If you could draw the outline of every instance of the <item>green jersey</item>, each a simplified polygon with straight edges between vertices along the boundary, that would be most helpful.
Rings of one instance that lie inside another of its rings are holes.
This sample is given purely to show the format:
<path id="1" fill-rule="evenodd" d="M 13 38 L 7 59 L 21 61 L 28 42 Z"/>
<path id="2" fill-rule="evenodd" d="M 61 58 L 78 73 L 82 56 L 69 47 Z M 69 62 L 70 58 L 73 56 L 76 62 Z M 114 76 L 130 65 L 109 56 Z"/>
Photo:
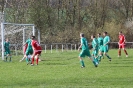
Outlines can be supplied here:
<path id="1" fill-rule="evenodd" d="M 81 38 L 82 50 L 88 50 L 88 48 L 89 50 L 88 43 L 87 39 L 83 37 L 84 38 Z"/>
<path id="2" fill-rule="evenodd" d="M 4 48 L 5 50 L 9 50 L 10 44 L 9 42 L 4 42 Z"/>
<path id="3" fill-rule="evenodd" d="M 110 37 L 109 36 L 105 36 L 103 40 L 103 44 L 105 45 L 106 43 L 108 46 L 107 42 L 110 42 Z"/>
<path id="4" fill-rule="evenodd" d="M 98 46 L 102 46 L 103 44 L 103 37 L 99 37 L 97 38 L 98 40 Z"/>
<path id="5" fill-rule="evenodd" d="M 27 49 L 31 49 L 32 47 L 31 43 L 31 39 L 28 39 L 26 42 L 28 45 Z"/>
<path id="6" fill-rule="evenodd" d="M 98 41 L 95 37 L 92 41 L 92 45 L 93 49 L 98 49 Z"/>

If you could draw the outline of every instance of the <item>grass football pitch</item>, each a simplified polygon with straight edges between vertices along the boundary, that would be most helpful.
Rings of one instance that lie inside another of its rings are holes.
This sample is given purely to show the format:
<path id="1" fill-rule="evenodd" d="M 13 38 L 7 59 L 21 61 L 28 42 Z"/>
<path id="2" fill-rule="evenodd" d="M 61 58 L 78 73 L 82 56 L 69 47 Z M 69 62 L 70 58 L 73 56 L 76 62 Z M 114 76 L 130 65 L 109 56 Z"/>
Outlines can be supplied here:
<path id="1" fill-rule="evenodd" d="M 41 59 L 44 61 L 39 62 L 39 66 L 34 66 L 26 65 L 26 61 L 20 62 L 18 61 L 23 57 L 21 56 L 12 56 L 12 62 L 5 62 L 1 60 L 0 63 L 0 88 L 132 88 L 133 86 L 133 51 L 132 49 L 128 49 L 129 57 L 126 58 L 124 53 L 122 50 L 122 56 L 118 58 L 117 55 L 117 50 L 113 49 L 111 50 L 110 50 L 108 54 L 112 57 L 112 61 L 110 63 L 108 60 L 104 55 L 104 57 L 97 68 L 93 66 L 92 62 L 86 57 L 85 59 L 84 57 L 85 66 L 87 67 L 83 68 L 80 68 L 80 63 L 78 58 L 77 58 L 79 53 L 80 52 L 76 51 L 53 52 L 52 55 L 48 50 L 46 54 L 43 50 L 43 54 L 41 55 Z"/>

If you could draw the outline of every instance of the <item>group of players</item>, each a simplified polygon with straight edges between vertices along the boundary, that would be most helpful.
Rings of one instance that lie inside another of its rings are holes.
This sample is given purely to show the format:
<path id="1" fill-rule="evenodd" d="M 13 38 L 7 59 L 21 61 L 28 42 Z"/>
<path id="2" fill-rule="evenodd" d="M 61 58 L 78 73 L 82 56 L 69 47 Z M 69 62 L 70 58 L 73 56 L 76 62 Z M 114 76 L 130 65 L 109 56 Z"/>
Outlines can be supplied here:
<path id="1" fill-rule="evenodd" d="M 85 38 L 83 33 L 80 33 L 81 43 L 81 44 L 78 49 L 79 52 L 82 47 L 81 53 L 80 51 L 79 57 L 82 69 L 83 67 L 84 69 L 85 65 L 83 59 L 83 57 L 88 56 L 91 60 L 93 63 L 95 67 L 97 67 L 103 56 L 103 55 L 107 57 L 109 60 L 110 61 L 113 59 L 107 54 L 109 50 L 110 37 L 109 37 L 107 32 L 103 32 L 103 38 L 100 32 L 99 34 L 98 32 L 97 37 L 98 35 L 97 39 L 95 35 L 91 35 L 92 42 L 91 46 L 92 44 L 92 54 L 90 54 L 88 43 L 87 39 Z M 36 39 L 35 41 L 35 36 L 32 36 L 31 39 L 28 39 L 23 46 L 25 46 L 24 52 L 24 56 L 20 61 L 20 62 L 25 59 L 26 59 L 27 65 L 30 63 L 32 65 L 34 65 L 34 58 L 36 58 L 36 65 L 38 65 L 39 57 L 40 53 L 41 55 L 42 49 L 40 45 Z M 121 55 L 121 49 L 123 48 L 124 51 L 126 55 L 127 58 L 128 56 L 128 54 L 126 50 L 125 49 L 125 37 L 122 33 L 122 32 L 123 31 L 119 32 L 119 39 L 118 46 L 119 44 L 118 57 L 122 56 Z M 5 61 L 7 61 L 7 58 L 10 57 L 10 60 L 8 61 L 11 61 L 11 56 L 9 47 L 9 43 L 8 38 L 7 38 L 4 44 L 4 48 L 6 57 Z"/>
<path id="2" fill-rule="evenodd" d="M 83 57 L 88 56 L 91 60 L 93 63 L 95 67 L 97 67 L 99 63 L 100 62 L 103 55 L 107 57 L 109 60 L 110 61 L 113 59 L 107 54 L 109 50 L 110 37 L 109 37 L 107 32 L 103 32 L 103 36 L 102 38 L 101 33 L 98 33 L 97 36 L 98 36 L 97 39 L 95 35 L 91 35 L 92 42 L 91 46 L 92 44 L 92 54 L 90 54 L 88 43 L 87 39 L 85 38 L 83 33 L 80 33 L 81 43 L 81 44 L 78 49 L 79 51 L 82 47 L 81 53 L 80 51 L 79 57 L 82 69 L 83 67 L 84 69 L 85 65 L 83 59 Z M 126 55 L 127 58 L 128 56 L 128 54 L 126 50 L 125 49 L 125 37 L 122 33 L 122 32 L 123 31 L 119 32 L 119 39 L 118 46 L 119 44 L 118 57 L 122 56 L 121 55 L 121 49 L 122 47 Z"/>
<path id="3" fill-rule="evenodd" d="M 24 56 L 20 61 L 20 62 L 25 59 L 26 59 L 27 65 L 30 63 L 33 67 L 34 63 L 34 59 L 36 59 L 36 65 L 38 65 L 39 57 L 42 51 L 42 49 L 40 45 L 36 39 L 35 41 L 35 36 L 32 36 L 30 40 L 29 38 L 25 43 L 25 44 L 22 45 L 25 46 L 24 51 Z M 9 55 L 10 57 L 10 62 L 11 60 L 11 56 L 9 46 L 10 42 L 9 44 L 8 38 L 7 38 L 4 44 L 4 48 L 6 57 L 6 61 L 5 59 L 6 62 Z"/>

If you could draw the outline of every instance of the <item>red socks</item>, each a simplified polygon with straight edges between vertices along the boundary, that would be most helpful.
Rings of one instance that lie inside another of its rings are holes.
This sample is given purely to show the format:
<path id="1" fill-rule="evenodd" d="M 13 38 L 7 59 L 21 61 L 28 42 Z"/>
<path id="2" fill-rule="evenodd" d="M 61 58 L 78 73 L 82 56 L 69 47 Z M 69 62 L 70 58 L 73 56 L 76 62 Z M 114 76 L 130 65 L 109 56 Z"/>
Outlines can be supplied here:
<path id="1" fill-rule="evenodd" d="M 124 51 L 127 56 L 128 54 L 126 50 L 125 49 Z"/>

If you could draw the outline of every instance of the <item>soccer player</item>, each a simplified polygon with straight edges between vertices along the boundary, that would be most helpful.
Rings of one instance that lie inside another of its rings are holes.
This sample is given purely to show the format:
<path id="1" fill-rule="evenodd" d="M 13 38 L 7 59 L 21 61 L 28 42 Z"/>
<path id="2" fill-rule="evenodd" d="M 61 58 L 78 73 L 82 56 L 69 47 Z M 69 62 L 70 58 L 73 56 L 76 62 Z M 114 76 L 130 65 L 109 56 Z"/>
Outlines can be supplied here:
<path id="1" fill-rule="evenodd" d="M 104 54 L 109 60 L 110 61 L 111 61 L 111 57 L 107 54 L 109 50 L 109 47 L 110 37 L 109 37 L 107 32 L 104 32 L 103 34 L 104 38 L 103 41 L 103 45 L 102 49 L 99 50 L 104 53 Z"/>
<path id="2" fill-rule="evenodd" d="M 30 39 L 26 40 L 26 41 L 23 46 L 25 46 L 24 51 L 24 56 L 21 61 L 25 58 L 26 58 L 27 66 L 29 64 L 29 60 L 28 55 L 32 55 L 33 53 L 32 45 L 31 44 L 32 40 Z"/>
<path id="3" fill-rule="evenodd" d="M 88 56 L 91 60 L 95 66 L 96 68 L 98 65 L 98 63 L 94 60 L 92 58 L 89 50 L 88 43 L 87 39 L 85 38 L 83 33 L 80 33 L 81 43 L 81 44 L 78 49 L 79 52 L 80 48 L 82 48 L 82 50 L 79 55 L 80 62 L 81 64 L 81 68 L 84 68 L 85 66 L 84 62 L 82 58 L 86 56 Z"/>
<path id="4" fill-rule="evenodd" d="M 126 55 L 127 58 L 128 56 L 128 54 L 125 48 L 125 38 L 124 33 L 123 35 L 121 30 L 119 33 L 119 40 L 118 44 L 119 46 L 118 53 L 118 57 L 122 56 L 121 55 L 121 49 L 123 49 Z"/>
<path id="5" fill-rule="evenodd" d="M 4 53 L 6 56 L 6 60 L 4 61 L 7 61 L 8 57 L 9 56 L 10 56 L 10 60 L 8 61 L 12 61 L 11 60 L 10 48 L 10 44 L 8 38 L 6 38 L 6 41 L 4 43 Z"/>
<path id="6" fill-rule="evenodd" d="M 98 62 L 97 56 L 98 58 L 97 54 L 98 56 L 98 49 L 99 51 L 98 46 L 98 40 L 96 39 L 94 35 L 91 36 L 92 42 L 92 46 L 93 48 L 92 55 L 95 61 Z"/>
<path id="7" fill-rule="evenodd" d="M 103 36 L 102 38 L 101 33 L 99 33 L 97 34 L 98 38 L 97 37 L 98 43 L 99 52 L 100 54 L 100 49 L 102 49 L 103 45 Z M 104 55 L 102 54 L 103 55 L 99 54 L 100 55 L 98 59 L 100 61 L 101 61 L 101 57 Z"/>
<path id="8" fill-rule="evenodd" d="M 31 42 L 33 50 L 32 59 L 32 64 L 31 64 L 33 67 L 34 63 L 34 59 L 36 56 L 36 65 L 38 65 L 39 55 L 41 54 L 42 50 L 41 46 L 40 45 L 36 39 L 35 41 L 35 36 L 32 36 L 31 40 L 32 38 L 32 44 Z"/>

